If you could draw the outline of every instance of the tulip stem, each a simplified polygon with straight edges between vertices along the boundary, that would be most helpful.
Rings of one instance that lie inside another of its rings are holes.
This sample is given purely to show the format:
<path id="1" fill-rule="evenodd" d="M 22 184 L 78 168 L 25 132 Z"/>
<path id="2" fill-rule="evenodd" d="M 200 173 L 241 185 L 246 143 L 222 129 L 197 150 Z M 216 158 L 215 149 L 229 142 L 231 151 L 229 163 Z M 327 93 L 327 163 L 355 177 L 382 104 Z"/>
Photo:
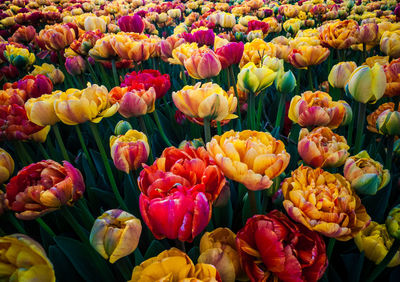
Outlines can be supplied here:
<path id="1" fill-rule="evenodd" d="M 248 110 L 247 127 L 252 130 L 255 130 L 255 119 L 254 115 L 255 109 L 255 93 L 249 93 L 249 97 L 248 102 L 249 100 Z"/>
<path id="2" fill-rule="evenodd" d="M 255 191 L 248 190 L 248 197 L 250 204 L 250 208 L 252 216 L 253 215 L 257 214 L 257 203 L 255 193 Z"/>
<path id="3" fill-rule="evenodd" d="M 186 252 L 185 245 L 186 244 L 182 241 L 178 239 L 175 240 L 176 246 L 177 248 L 184 252 Z"/>
<path id="4" fill-rule="evenodd" d="M 142 131 L 148 138 L 149 145 L 150 149 L 149 156 L 149 161 L 151 164 L 155 161 L 154 160 L 152 153 L 152 149 L 150 139 L 150 137 L 147 130 L 146 124 L 144 120 L 143 116 L 139 116 L 138 119 L 140 127 Z"/>
<path id="5" fill-rule="evenodd" d="M 313 78 L 312 69 L 310 65 L 308 68 L 308 73 L 309 87 L 312 92 L 314 88 L 313 82 Z"/>
<path id="6" fill-rule="evenodd" d="M 85 233 L 83 229 L 83 228 L 74 217 L 69 210 L 67 206 L 65 206 L 61 208 L 61 210 L 62 214 L 67 221 L 78 236 L 82 242 L 89 243 L 88 237 Z"/>
<path id="7" fill-rule="evenodd" d="M 296 90 L 296 95 L 299 95 L 300 93 L 300 87 L 301 83 L 300 85 L 301 77 L 301 69 L 297 69 L 297 73 L 296 82 L 297 83 Z"/>
<path id="8" fill-rule="evenodd" d="M 169 147 L 173 146 L 166 135 L 164 130 L 160 122 L 159 117 L 157 111 L 158 110 L 154 110 L 153 112 L 153 116 L 162 138 L 167 145 Z"/>
<path id="9" fill-rule="evenodd" d="M 115 59 L 112 59 L 112 69 L 114 82 L 114 86 L 119 86 L 120 83 L 119 82 L 118 76 L 117 72 Z"/>
<path id="10" fill-rule="evenodd" d="M 47 225 L 43 220 L 44 219 L 38 218 L 36 220 L 44 231 L 46 231 L 50 236 L 51 237 L 55 237 L 56 235 L 50 227 L 50 226 Z"/>
<path id="11" fill-rule="evenodd" d="M 375 280 L 387 266 L 388 265 L 399 250 L 400 246 L 400 239 L 398 239 L 396 238 L 393 243 L 388 252 L 384 258 L 373 271 L 367 280 L 367 282 L 371 282 Z"/>
<path id="12" fill-rule="evenodd" d="M 266 93 L 266 91 L 263 91 L 259 96 L 259 100 L 258 104 L 256 120 L 256 130 L 260 130 L 261 126 L 261 118 L 262 110 L 263 106 L 264 96 Z"/>
<path id="13" fill-rule="evenodd" d="M 50 156 L 49 155 L 42 144 L 43 143 L 38 143 L 39 150 L 40 150 L 45 159 L 50 159 Z"/>
<path id="14" fill-rule="evenodd" d="M 70 162 L 70 160 L 68 154 L 68 153 L 64 144 L 60 133 L 59 128 L 57 124 L 54 124 L 53 127 L 54 132 L 56 137 L 56 139 L 60 147 L 60 149 L 62 153 L 64 160 Z"/>
<path id="15" fill-rule="evenodd" d="M 279 132 L 281 128 L 281 126 L 282 116 L 284 111 L 286 99 L 286 93 L 280 93 L 280 97 L 279 102 L 277 116 L 275 124 L 275 128 L 279 127 Z"/>
<path id="16" fill-rule="evenodd" d="M 185 73 L 185 69 L 183 65 L 180 65 L 181 69 L 182 77 L 182 79 L 185 87 L 187 84 L 187 82 Z"/>
<path id="17" fill-rule="evenodd" d="M 203 122 L 204 124 L 204 131 L 205 139 L 205 143 L 207 143 L 211 141 L 211 137 L 210 124 L 210 119 L 208 118 L 204 118 Z"/>
<path id="18" fill-rule="evenodd" d="M 93 69 L 93 68 L 88 59 L 87 58 L 87 62 L 88 68 L 92 78 L 93 78 L 95 84 L 99 85 L 99 81 L 95 72 Z"/>
<path id="19" fill-rule="evenodd" d="M 11 223 L 17 230 L 18 232 L 23 234 L 27 234 L 26 230 L 24 228 L 19 221 L 11 212 L 6 212 L 8 219 Z"/>
<path id="20" fill-rule="evenodd" d="M 106 72 L 104 67 L 102 63 L 100 63 L 96 62 L 96 63 L 98 66 L 100 70 L 101 74 L 101 76 L 107 88 L 108 89 L 110 90 L 111 89 L 111 85 Z"/>
<path id="21" fill-rule="evenodd" d="M 108 177 L 111 185 L 111 187 L 115 196 L 117 201 L 121 207 L 122 209 L 127 211 L 128 209 L 120 194 L 118 189 L 107 157 L 106 152 L 104 147 L 96 124 L 91 122 L 89 124 L 93 135 L 94 137 L 100 152 L 106 171 Z"/>
<path id="22" fill-rule="evenodd" d="M 129 281 L 131 277 L 132 269 L 131 270 L 128 264 L 129 260 L 128 257 L 123 257 L 116 261 L 115 264 L 123 277 L 125 281 Z"/>
<path id="23" fill-rule="evenodd" d="M 78 136 L 79 141 L 83 150 L 85 156 L 88 162 L 90 168 L 92 172 L 96 172 L 95 167 L 87 149 L 86 145 L 84 141 L 82 133 L 80 129 L 79 124 L 78 124 L 74 126 L 77 134 Z"/>
<path id="24" fill-rule="evenodd" d="M 219 120 L 217 123 L 217 131 L 218 135 L 222 135 L 222 132 L 221 123 Z"/>
<path id="25" fill-rule="evenodd" d="M 327 256 L 329 262 L 336 242 L 336 239 L 334 238 L 330 238 L 328 245 L 327 252 Z"/>
<path id="26" fill-rule="evenodd" d="M 389 172 L 391 171 L 392 161 L 393 150 L 394 140 L 394 136 L 388 136 L 387 148 L 386 157 L 385 167 L 389 170 Z"/>
<path id="27" fill-rule="evenodd" d="M 356 136 L 354 153 L 358 153 L 360 151 L 362 144 L 362 136 L 364 131 L 364 127 L 366 110 L 366 104 L 358 102 L 359 106 L 358 114 L 357 125 L 358 127 Z"/>
<path id="28" fill-rule="evenodd" d="M 21 152 L 21 157 L 24 157 L 23 161 L 25 161 L 27 165 L 28 165 L 34 162 L 33 161 L 31 157 L 25 147 L 22 141 L 17 141 L 16 143 L 17 147 L 17 151 L 18 150 L 20 154 Z"/>
<path id="29" fill-rule="evenodd" d="M 233 88 L 237 101 L 237 112 L 239 119 L 240 123 L 239 121 L 240 128 L 238 129 L 241 130 L 241 115 L 239 99 L 237 87 L 236 83 L 235 74 L 234 76 L 233 66 L 231 66 L 226 70 L 230 73 L 231 81 Z"/>

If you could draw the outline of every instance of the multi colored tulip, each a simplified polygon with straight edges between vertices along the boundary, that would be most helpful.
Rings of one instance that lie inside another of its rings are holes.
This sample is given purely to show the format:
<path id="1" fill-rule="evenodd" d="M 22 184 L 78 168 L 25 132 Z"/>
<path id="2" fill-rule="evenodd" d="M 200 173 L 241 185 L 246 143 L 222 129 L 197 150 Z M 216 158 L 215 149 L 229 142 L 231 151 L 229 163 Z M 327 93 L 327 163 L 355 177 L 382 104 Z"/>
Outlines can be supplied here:
<path id="1" fill-rule="evenodd" d="M 14 161 L 13 159 L 8 152 L 1 148 L 0 149 L 0 184 L 2 184 L 8 180 L 13 173 L 14 169 Z"/>
<path id="2" fill-rule="evenodd" d="M 274 81 L 277 75 L 277 73 L 270 69 L 264 66 L 258 67 L 252 62 L 251 62 L 243 66 L 238 76 L 238 85 L 240 90 L 252 93 L 257 95 L 271 85 Z"/>
<path id="3" fill-rule="evenodd" d="M 295 67 L 301 69 L 306 69 L 310 66 L 319 65 L 329 57 L 330 53 L 329 49 L 321 46 L 310 46 L 304 45 L 292 50 L 289 54 L 288 57 L 289 62 Z"/>
<path id="4" fill-rule="evenodd" d="M 328 77 L 328 80 L 331 86 L 337 88 L 341 88 L 343 89 L 346 85 L 352 73 L 357 67 L 356 63 L 352 61 L 348 62 L 340 62 L 332 67 Z"/>

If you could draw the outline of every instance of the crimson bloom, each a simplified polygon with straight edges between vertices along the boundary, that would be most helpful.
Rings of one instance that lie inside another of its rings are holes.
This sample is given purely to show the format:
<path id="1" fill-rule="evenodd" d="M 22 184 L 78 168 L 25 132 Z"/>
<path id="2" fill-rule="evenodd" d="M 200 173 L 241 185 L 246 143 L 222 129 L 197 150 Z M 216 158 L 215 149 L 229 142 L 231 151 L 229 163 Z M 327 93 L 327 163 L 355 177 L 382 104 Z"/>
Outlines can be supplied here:
<path id="1" fill-rule="evenodd" d="M 225 45 L 224 45 L 216 50 L 215 52 L 217 56 L 220 61 L 222 68 L 222 69 L 226 69 L 228 67 L 235 64 L 239 64 L 243 55 L 244 50 L 244 46 L 243 42 L 231 42 Z"/>
<path id="2" fill-rule="evenodd" d="M 31 75 L 27 75 L 23 77 L 23 78 L 12 84 L 11 83 L 9 88 L 24 90 L 29 98 L 35 98 L 39 97 L 44 94 L 51 94 L 53 89 L 53 85 L 51 81 L 47 76 L 40 74 L 39 74 L 35 76 Z"/>
<path id="3" fill-rule="evenodd" d="M 84 182 L 80 171 L 72 166 L 69 162 L 64 161 L 63 166 L 52 160 L 44 160 L 25 167 L 19 171 L 17 175 L 12 178 L 6 187 L 6 198 L 9 208 L 16 212 L 16 217 L 20 219 L 27 220 L 34 219 L 59 208 L 64 205 L 71 205 L 82 197 L 85 190 Z"/>
<path id="4" fill-rule="evenodd" d="M 167 93 L 171 86 L 170 77 L 168 74 L 162 74 L 157 70 L 147 69 L 142 71 L 136 72 L 134 71 L 126 75 L 124 80 L 121 85 L 123 87 L 132 85 L 136 83 L 140 83 L 144 85 L 145 89 L 147 90 L 152 87 L 153 87 L 156 92 L 156 98 L 158 99 L 163 97 Z"/>
<path id="5" fill-rule="evenodd" d="M 144 221 L 157 239 L 168 238 L 191 242 L 197 235 L 201 233 L 208 224 L 211 217 L 211 208 L 212 204 L 217 198 L 225 183 L 225 179 L 222 172 L 215 163 L 203 146 L 196 149 L 187 144 L 183 149 L 172 147 L 166 148 L 160 157 L 151 166 L 143 165 L 144 169 L 141 171 L 138 182 L 141 193 L 139 201 L 140 210 Z"/>
<path id="6" fill-rule="evenodd" d="M 325 246 L 322 236 L 315 232 L 309 230 L 300 224 L 293 222 L 280 211 L 274 210 L 265 215 L 256 215 L 247 220 L 246 224 L 237 234 L 236 242 L 240 260 L 244 269 L 251 281 L 274 281 L 279 279 L 281 281 L 316 281 L 321 278 L 328 264 L 326 253 Z"/>
<path id="7" fill-rule="evenodd" d="M 269 25 L 268 23 L 256 20 L 250 20 L 248 23 L 248 28 L 247 33 L 254 30 L 260 30 L 264 33 L 262 34 L 268 34 L 269 29 Z"/>
<path id="8" fill-rule="evenodd" d="M 212 29 L 207 29 L 209 30 L 200 30 L 196 31 L 193 33 L 183 33 L 182 36 L 185 40 L 187 42 L 191 43 L 196 42 L 200 48 L 202 45 L 213 46 L 215 38 L 215 35 Z"/>
<path id="9" fill-rule="evenodd" d="M 139 15 L 136 14 L 132 16 L 126 15 L 127 16 L 122 16 L 118 21 L 118 27 L 119 25 L 121 31 L 126 32 L 130 32 L 141 33 L 144 31 L 145 25 L 142 19 Z"/>

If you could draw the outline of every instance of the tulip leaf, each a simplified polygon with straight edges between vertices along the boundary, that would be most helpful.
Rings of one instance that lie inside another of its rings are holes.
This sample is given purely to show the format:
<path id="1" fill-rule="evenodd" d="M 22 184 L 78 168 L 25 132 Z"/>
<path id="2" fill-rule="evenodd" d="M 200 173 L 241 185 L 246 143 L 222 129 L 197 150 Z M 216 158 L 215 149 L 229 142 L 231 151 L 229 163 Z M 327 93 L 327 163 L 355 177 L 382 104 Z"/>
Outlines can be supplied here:
<path id="1" fill-rule="evenodd" d="M 362 202 L 365 207 L 367 211 L 368 215 L 370 215 L 373 220 L 379 223 L 383 223 L 384 221 L 384 217 L 385 213 L 388 203 L 392 188 L 393 182 L 394 181 L 390 181 L 388 185 L 380 190 L 374 195 L 363 197 Z"/>
<path id="2" fill-rule="evenodd" d="M 360 278 L 363 267 L 364 261 L 364 252 L 359 253 L 341 254 L 341 257 L 343 261 L 347 271 L 348 276 L 347 277 L 347 281 L 360 281 Z"/>
<path id="3" fill-rule="evenodd" d="M 96 186 L 96 183 L 95 176 L 92 170 L 91 170 L 87 159 L 82 155 L 81 159 L 83 170 L 85 177 L 84 176 L 86 186 Z"/>
<path id="4" fill-rule="evenodd" d="M 196 247 L 191 248 L 189 252 L 188 251 L 188 255 L 195 265 L 196 263 L 197 265 L 197 260 L 200 254 L 199 247 L 195 246 Z"/>
<path id="5" fill-rule="evenodd" d="M 144 256 L 145 261 L 146 260 L 152 257 L 156 256 L 160 253 L 165 250 L 165 247 L 157 240 L 153 240 L 151 243 Z"/>
<path id="6" fill-rule="evenodd" d="M 60 248 L 54 245 L 53 245 L 49 247 L 48 256 L 54 267 L 55 273 L 55 275 L 57 279 L 57 281 L 62 282 L 78 281 L 81 279 L 80 278 L 74 267 L 68 259 L 60 249 Z"/>
<path id="7" fill-rule="evenodd" d="M 102 202 L 106 203 L 108 205 L 106 206 L 114 207 L 118 206 L 114 195 L 113 194 L 113 193 L 94 187 L 88 187 L 87 189 L 89 196 L 90 194 L 97 198 L 97 201 L 101 203 Z"/>
<path id="8" fill-rule="evenodd" d="M 250 203 L 249 201 L 248 194 L 247 192 L 243 199 L 242 219 L 242 223 L 244 226 L 248 218 L 250 218 L 252 216 L 251 211 Z"/>
<path id="9" fill-rule="evenodd" d="M 233 212 L 231 200 L 229 199 L 227 204 L 225 206 L 219 207 L 215 207 L 213 213 L 213 217 L 217 226 L 222 227 L 227 227 L 231 228 L 232 224 L 233 216 Z"/>
<path id="10" fill-rule="evenodd" d="M 134 181 L 136 181 L 136 179 L 132 179 L 131 175 L 125 174 L 123 184 L 124 182 L 124 202 L 126 203 L 129 210 L 131 212 L 136 216 L 139 216 L 139 209 L 138 211 L 139 204 L 139 200 L 140 192 L 138 188 L 135 184 Z"/>
<path id="11" fill-rule="evenodd" d="M 69 238 L 61 236 L 56 236 L 54 239 L 57 245 L 62 251 L 68 259 L 72 264 L 81 277 L 86 281 L 113 281 L 114 277 L 105 260 L 90 247 L 76 240 Z"/>
<path id="12" fill-rule="evenodd" d="M 134 252 L 134 261 L 136 266 L 140 264 L 144 261 L 144 259 L 138 247 Z"/>

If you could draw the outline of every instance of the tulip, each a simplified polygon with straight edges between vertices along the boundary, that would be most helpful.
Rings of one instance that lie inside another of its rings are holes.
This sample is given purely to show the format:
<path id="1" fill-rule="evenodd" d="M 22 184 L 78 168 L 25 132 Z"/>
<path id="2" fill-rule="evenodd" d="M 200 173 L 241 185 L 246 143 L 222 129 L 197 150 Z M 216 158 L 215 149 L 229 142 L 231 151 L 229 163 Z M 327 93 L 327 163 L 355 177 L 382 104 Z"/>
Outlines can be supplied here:
<path id="1" fill-rule="evenodd" d="M 85 18 L 84 23 L 84 27 L 85 31 L 90 31 L 99 30 L 104 33 L 105 31 L 106 33 L 106 22 L 101 17 L 93 16 L 89 16 Z"/>
<path id="2" fill-rule="evenodd" d="M 262 40 L 264 37 L 264 35 L 262 31 L 260 30 L 254 30 L 249 32 L 248 32 L 246 36 L 247 41 L 251 42 L 252 41 L 256 39 L 258 39 Z"/>
<path id="3" fill-rule="evenodd" d="M 6 281 L 32 281 L 55 282 L 56 280 L 53 266 L 46 254 L 42 246 L 34 240 L 26 235 L 20 234 L 13 234 L 6 236 L 0 237 L 0 253 L 2 253 L 1 261 L 2 267 L 1 277 Z"/>
<path id="4" fill-rule="evenodd" d="M 30 98 L 35 98 L 39 97 L 44 94 L 48 94 L 52 93 L 53 87 L 53 85 L 50 79 L 43 75 L 39 74 L 35 76 L 31 75 L 28 75 L 24 77 L 17 82 L 16 88 L 24 90 Z"/>
<path id="5" fill-rule="evenodd" d="M 348 81 L 352 73 L 357 67 L 356 63 L 352 61 L 348 62 L 340 62 L 332 67 L 328 77 L 329 84 L 333 87 L 338 88 L 344 88 Z"/>
<path id="6" fill-rule="evenodd" d="M 141 164 L 146 162 L 148 158 L 150 150 L 147 138 L 147 136 L 141 132 L 130 129 L 125 134 L 117 136 L 110 136 L 110 148 L 111 156 L 115 165 L 117 169 L 128 173 L 133 170 L 137 170 L 141 165 Z"/>
<path id="7" fill-rule="evenodd" d="M 285 179 L 282 184 L 282 191 L 284 198 L 283 205 L 290 217 L 297 222 L 302 224 L 309 229 L 316 231 L 328 237 L 331 237 L 341 241 L 347 241 L 354 237 L 361 231 L 367 227 L 370 221 L 370 218 L 362 204 L 360 199 L 351 188 L 350 184 L 344 177 L 339 174 L 332 174 L 319 168 L 314 169 L 301 166 L 291 173 L 291 177 Z"/>
<path id="8" fill-rule="evenodd" d="M 144 21 L 142 19 L 138 14 L 134 14 L 136 15 L 130 16 L 131 15 L 123 16 L 118 20 L 118 25 L 123 32 L 130 32 L 141 33 L 144 31 L 145 27 Z"/>
<path id="9" fill-rule="evenodd" d="M 222 281 L 237 281 L 234 279 L 245 280 L 245 276 L 241 267 L 237 250 L 235 240 L 236 242 L 236 235 L 229 229 L 220 227 L 210 232 L 206 232 L 202 237 L 200 243 L 200 255 L 198 259 L 198 263 L 207 263 L 215 266 L 221 277 Z"/>
<path id="10" fill-rule="evenodd" d="M 43 42 L 43 44 L 47 50 L 58 51 L 62 50 L 69 46 L 76 38 L 78 35 L 78 27 L 74 24 L 69 23 L 67 24 L 56 24 L 51 26 L 47 26 L 39 32 L 38 39 L 41 42 Z"/>
<path id="11" fill-rule="evenodd" d="M 263 57 L 267 56 L 274 57 L 277 53 L 277 48 L 274 43 L 268 42 L 268 43 L 261 39 L 257 38 L 249 42 L 244 45 L 244 50 L 243 54 L 242 59 L 239 66 L 242 68 L 245 65 L 250 62 L 252 62 L 256 65 L 259 65 Z"/>
<path id="12" fill-rule="evenodd" d="M 321 46 L 308 46 L 304 45 L 292 50 L 288 56 L 289 61 L 294 67 L 302 69 L 307 69 L 307 67 L 321 64 L 324 61 L 329 57 L 330 53 L 329 49 Z"/>
<path id="13" fill-rule="evenodd" d="M 277 73 L 272 70 L 268 68 L 263 66 L 258 68 L 254 63 L 250 62 L 243 67 L 238 75 L 238 85 L 240 90 L 252 93 L 256 95 L 271 85 L 274 81 L 276 77 Z"/>
<path id="14" fill-rule="evenodd" d="M 364 65 L 368 65 L 371 69 L 377 62 L 380 66 L 381 64 L 384 68 L 384 66 L 389 64 L 389 56 L 373 56 L 368 58 L 367 58 L 363 64 Z"/>
<path id="15" fill-rule="evenodd" d="M 367 44 L 371 44 L 375 45 L 377 40 L 379 39 L 378 36 L 378 32 L 379 28 L 377 24 L 375 23 L 367 23 L 360 26 L 359 36 L 358 40 L 360 43 Z"/>
<path id="16" fill-rule="evenodd" d="M 220 13 L 220 16 L 218 20 L 218 23 L 221 27 L 226 28 L 232 28 L 236 23 L 236 18 L 234 15 L 227 13 Z"/>
<path id="17" fill-rule="evenodd" d="M 376 161 L 371 158 L 366 151 L 362 151 L 356 155 L 348 158 L 344 166 L 344 177 L 351 183 L 351 187 L 359 194 L 374 195 L 377 193 L 376 192 L 383 188 L 389 183 L 390 179 L 390 174 L 387 169 L 383 169 L 383 165 Z"/>
<path id="18" fill-rule="evenodd" d="M 184 149 L 179 149 L 172 147 L 166 148 L 160 157 L 150 166 L 143 165 L 144 167 L 140 174 L 138 182 L 141 193 L 139 200 L 139 204 L 142 218 L 153 234 L 158 239 L 166 238 L 192 242 L 195 237 L 202 232 L 207 225 L 211 217 L 212 204 L 217 198 L 225 183 L 225 179 L 223 173 L 217 166 L 211 157 L 203 147 L 195 149 L 187 144 Z"/>
<path id="19" fill-rule="evenodd" d="M 242 42 L 236 43 L 238 42 L 231 42 L 227 44 L 216 49 L 215 52 L 221 64 L 222 68 L 222 69 L 226 69 L 232 65 L 239 64 L 243 55 L 244 48 L 244 44 Z"/>
<path id="20" fill-rule="evenodd" d="M 283 72 L 284 67 L 284 63 L 283 60 L 276 57 L 265 56 L 262 61 L 262 65 L 274 71 L 275 72 L 279 72 L 281 69 Z"/>
<path id="21" fill-rule="evenodd" d="M 20 170 L 17 175 L 12 178 L 6 187 L 6 199 L 11 210 L 16 212 L 16 217 L 23 220 L 29 220 L 37 218 L 47 213 L 58 209 L 65 205 L 72 205 L 83 196 L 85 189 L 85 185 L 80 171 L 72 166 L 69 162 L 64 161 L 63 166 L 52 160 L 46 160 L 29 165 Z"/>
<path id="22" fill-rule="evenodd" d="M 10 64 L 11 64 L 19 69 L 25 69 L 32 65 L 35 61 L 36 59 L 34 54 L 29 52 L 29 50 L 24 48 L 19 48 L 13 45 L 8 45 L 7 44 L 5 52 L 4 50 L 4 56 Z"/>
<path id="23" fill-rule="evenodd" d="M 171 35 L 165 39 L 160 41 L 159 45 L 161 54 L 161 59 L 166 62 L 168 62 L 169 59 L 172 58 L 172 54 L 173 50 L 182 44 L 185 43 L 185 40 L 175 35 Z"/>
<path id="24" fill-rule="evenodd" d="M 60 96 L 54 102 L 54 109 L 57 116 L 63 123 L 70 125 L 74 125 L 90 121 L 94 123 L 98 123 L 105 117 L 109 117 L 113 115 L 117 112 L 119 106 L 118 103 L 111 105 L 110 100 L 110 96 L 107 90 L 104 86 L 100 86 L 93 84 L 82 90 L 71 88 L 64 92 L 60 93 Z"/>
<path id="25" fill-rule="evenodd" d="M 54 101 L 58 99 L 62 91 L 56 91 L 52 94 L 45 94 L 37 98 L 32 98 L 28 100 L 25 104 L 25 109 L 29 120 L 34 123 L 41 126 L 53 125 L 60 121 L 55 112 L 54 107 Z"/>
<path id="26" fill-rule="evenodd" d="M 379 264 L 384 258 L 387 254 L 395 239 L 390 236 L 386 228 L 385 224 L 380 224 L 376 222 L 372 221 L 367 228 L 358 234 L 354 239 L 354 241 L 357 246 L 359 250 L 364 252 L 365 256 L 376 264 Z M 392 259 L 386 267 L 394 267 L 400 265 L 400 251 L 397 251 Z"/>
<path id="27" fill-rule="evenodd" d="M 14 161 L 8 152 L 7 153 L 4 149 L 0 148 L 0 184 L 2 184 L 8 180 L 13 173 L 14 169 Z"/>
<path id="28" fill-rule="evenodd" d="M 81 35 L 78 39 L 73 41 L 70 46 L 71 49 L 78 54 L 84 56 L 88 55 L 89 50 L 93 48 L 98 40 L 104 36 L 105 35 L 98 30 L 93 30 L 95 31 L 88 31 Z"/>
<path id="29" fill-rule="evenodd" d="M 374 112 L 367 116 L 367 129 L 372 132 L 377 133 L 379 133 L 377 129 L 377 120 L 380 115 L 387 110 L 390 110 L 391 112 L 395 111 L 394 104 L 395 103 L 390 102 L 388 103 L 384 103 L 379 106 Z M 400 106 L 397 110 L 399 111 L 400 110 Z"/>
<path id="30" fill-rule="evenodd" d="M 112 47 L 118 56 L 123 59 L 132 60 L 135 62 L 140 62 L 148 60 L 152 54 L 155 50 L 156 44 L 152 43 L 150 39 L 143 35 L 139 35 L 134 37 L 131 37 L 126 34 L 118 34 L 110 38 L 110 43 Z"/>
<path id="31" fill-rule="evenodd" d="M 283 25 L 283 27 L 285 31 L 290 33 L 294 35 L 300 30 L 301 25 L 302 21 L 299 19 L 290 19 L 286 21 L 285 21 Z"/>
<path id="32" fill-rule="evenodd" d="M 132 117 L 136 117 L 141 116 L 154 111 L 155 107 L 156 93 L 153 87 L 151 87 L 147 90 L 145 90 L 143 84 L 138 84 L 136 83 L 135 87 L 116 87 L 111 90 L 109 95 L 111 103 L 115 105 L 119 105 L 118 112 L 123 116 L 127 118 Z"/>
<path id="33" fill-rule="evenodd" d="M 169 281 L 180 281 L 184 282 L 199 281 L 221 281 L 218 273 L 213 266 L 206 264 L 199 263 L 195 266 L 188 255 L 176 248 L 172 248 L 162 252 L 158 255 L 147 260 L 138 265 L 134 268 L 130 282 L 141 281 L 145 282 L 156 281 L 162 281 L 166 279 Z"/>
<path id="34" fill-rule="evenodd" d="M 61 84 L 64 80 L 65 77 L 63 73 L 60 69 L 56 69 L 54 65 L 44 63 L 40 66 L 36 65 L 34 65 L 34 69 L 31 73 L 32 76 L 39 77 L 36 75 L 41 74 L 39 75 L 44 75 L 50 79 L 53 85 L 57 84 Z"/>
<path id="35" fill-rule="evenodd" d="M 142 229 L 140 220 L 131 214 L 118 209 L 113 209 L 105 212 L 96 219 L 91 230 L 89 240 L 93 248 L 105 259 L 113 263 L 122 258 L 132 253 L 136 248 L 138 244 Z"/>
<path id="36" fill-rule="evenodd" d="M 390 97 L 399 96 L 400 94 L 400 58 L 391 61 L 389 65 L 388 63 L 384 68 L 385 73 L 387 82 L 384 96 Z"/>
<path id="37" fill-rule="evenodd" d="M 275 80 L 275 84 L 276 90 L 280 92 L 281 93 L 290 93 L 295 89 L 296 85 L 296 79 L 293 73 L 290 70 L 286 72 L 282 71 L 279 71 Z"/>
<path id="38" fill-rule="evenodd" d="M 346 116 L 352 115 L 351 110 L 346 101 L 332 101 L 330 94 L 320 91 L 313 92 L 307 91 L 300 96 L 297 95 L 292 98 L 289 109 L 288 116 L 293 122 L 298 124 L 303 127 L 325 126 L 334 129 L 347 122 Z"/>
<path id="39" fill-rule="evenodd" d="M 30 135 L 29 136 L 29 140 L 32 140 L 33 142 L 40 143 L 44 143 L 46 140 L 49 132 L 51 128 L 51 126 L 49 125 L 44 127 L 42 127 L 44 128 Z"/>
<path id="40" fill-rule="evenodd" d="M 385 221 L 386 227 L 388 232 L 393 238 L 400 239 L 400 205 L 397 205 L 391 209 L 386 219 L 386 223 Z"/>
<path id="41" fill-rule="evenodd" d="M 384 111 L 377 117 L 376 123 L 376 127 L 379 133 L 383 135 L 395 136 L 395 135 L 399 136 L 400 134 L 400 112 L 398 111 L 392 111 L 388 109 Z"/>
<path id="42" fill-rule="evenodd" d="M 304 162 L 314 167 L 319 167 L 323 168 L 330 167 L 338 167 L 343 165 L 349 155 L 348 151 L 350 147 L 348 146 L 345 138 L 332 132 L 328 127 L 318 127 L 309 132 L 308 129 L 303 128 L 300 133 L 298 145 L 298 152 Z"/>
<path id="43" fill-rule="evenodd" d="M 211 46 L 213 45 L 216 37 L 212 29 L 208 29 L 204 30 L 202 29 L 198 29 L 200 30 L 193 31 L 189 34 L 190 33 L 183 33 L 182 36 L 186 41 L 191 43 L 195 41 L 198 45 L 200 47 L 204 45 Z"/>
<path id="44" fill-rule="evenodd" d="M 9 39 L 9 42 L 15 42 L 25 44 L 31 43 L 30 42 L 37 36 L 35 28 L 33 26 L 29 25 L 30 26 L 20 26 Z"/>
<path id="45" fill-rule="evenodd" d="M 27 96 L 26 91 L 17 88 L 17 89 L 12 88 L 8 88 L 4 90 L 0 90 L 0 105 L 5 105 L 16 104 L 20 106 L 23 106 L 28 97 Z M 3 89 L 5 86 L 4 84 Z"/>
<path id="46" fill-rule="evenodd" d="M 136 83 L 142 83 L 147 91 L 151 87 L 153 87 L 156 93 L 156 99 L 162 98 L 168 91 L 171 87 L 170 76 L 167 74 L 162 74 L 157 70 L 147 69 L 142 71 L 136 72 L 134 71 L 125 75 L 124 81 L 121 84 L 122 87 L 129 86 Z"/>
<path id="47" fill-rule="evenodd" d="M 328 262 L 325 250 L 325 244 L 323 238 L 317 233 L 309 230 L 301 224 L 294 223 L 280 211 L 274 210 L 265 215 L 256 215 L 246 221 L 246 225 L 237 233 L 236 242 L 241 264 L 251 281 L 268 281 L 269 279 L 283 281 L 318 281 L 322 276 L 327 266 Z"/>
<path id="48" fill-rule="evenodd" d="M 382 52 L 389 56 L 393 58 L 399 58 L 400 56 L 400 31 L 396 30 L 398 31 L 388 31 L 384 32 L 381 38 L 380 44 L 380 48 Z"/>
<path id="49" fill-rule="evenodd" d="M 222 66 L 215 53 L 211 49 L 205 48 L 200 49 L 196 50 L 192 53 L 190 57 L 184 60 L 184 65 L 190 76 L 196 79 L 201 79 L 210 78 L 218 75 L 221 70 Z"/>
<path id="50" fill-rule="evenodd" d="M 70 75 L 75 76 L 80 75 L 84 73 L 86 69 L 86 63 L 82 56 L 77 56 L 67 57 L 65 63 L 65 67 L 67 71 Z"/>
<path id="51" fill-rule="evenodd" d="M 332 23 L 328 23 L 322 26 L 320 30 L 320 38 L 324 46 L 328 46 L 337 49 L 347 49 L 352 45 L 358 43 L 359 33 L 359 27 L 356 21 L 352 20 L 345 20 L 343 21 L 337 21 Z"/>
<path id="52" fill-rule="evenodd" d="M 206 145 L 208 151 L 215 160 L 217 164 L 224 173 L 226 177 L 241 183 L 248 189 L 253 191 L 267 189 L 273 184 L 272 179 L 280 175 L 286 168 L 289 163 L 290 156 L 286 151 L 283 142 L 274 138 L 270 133 L 246 130 L 241 132 L 235 132 L 232 130 L 224 133 L 222 136 L 214 136 L 210 142 Z"/>
<path id="53" fill-rule="evenodd" d="M 345 87 L 347 93 L 349 93 L 353 98 L 355 100 L 363 104 L 368 103 L 374 103 L 382 97 L 385 91 L 386 85 L 386 77 L 382 66 L 376 63 L 372 68 L 365 66 L 361 66 L 354 70 L 347 83 Z"/>
<path id="54" fill-rule="evenodd" d="M 115 35 L 111 34 L 109 34 L 97 40 L 93 46 L 88 52 L 89 56 L 96 60 L 111 60 L 116 58 L 117 57 L 117 53 L 116 52 L 111 44 L 111 40 L 113 39 Z"/>
<path id="55" fill-rule="evenodd" d="M 116 125 L 114 129 L 114 134 L 117 135 L 123 135 L 128 131 L 132 129 L 132 128 L 131 124 L 127 121 L 123 120 L 120 120 Z"/>

